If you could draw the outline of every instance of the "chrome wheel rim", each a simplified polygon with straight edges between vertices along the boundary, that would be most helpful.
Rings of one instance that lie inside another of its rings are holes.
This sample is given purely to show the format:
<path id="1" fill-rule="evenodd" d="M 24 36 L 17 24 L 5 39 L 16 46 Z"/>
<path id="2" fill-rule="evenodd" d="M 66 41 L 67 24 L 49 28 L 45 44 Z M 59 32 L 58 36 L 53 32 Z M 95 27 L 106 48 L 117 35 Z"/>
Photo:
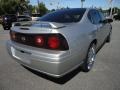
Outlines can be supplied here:
<path id="1" fill-rule="evenodd" d="M 96 54 L 95 49 L 95 47 L 93 46 L 89 49 L 88 56 L 88 60 L 87 65 L 88 63 L 88 69 L 90 70 L 92 68 L 95 61 Z"/>

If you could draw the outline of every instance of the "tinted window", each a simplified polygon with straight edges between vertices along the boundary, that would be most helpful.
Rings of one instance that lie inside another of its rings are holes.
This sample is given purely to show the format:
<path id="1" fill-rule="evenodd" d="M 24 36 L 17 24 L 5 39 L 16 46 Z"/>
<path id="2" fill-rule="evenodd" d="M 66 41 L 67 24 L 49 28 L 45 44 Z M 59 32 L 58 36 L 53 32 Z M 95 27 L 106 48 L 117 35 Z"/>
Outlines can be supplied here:
<path id="1" fill-rule="evenodd" d="M 99 14 L 102 20 L 105 20 L 105 17 L 103 13 L 101 12 L 99 12 Z"/>
<path id="2" fill-rule="evenodd" d="M 99 24 L 99 23 L 102 19 L 102 18 L 97 10 L 90 10 L 88 14 L 88 17 L 90 21 L 94 24 Z"/>
<path id="3" fill-rule="evenodd" d="M 53 22 L 66 23 L 76 22 L 80 21 L 86 9 L 67 9 L 65 10 L 61 10 L 50 13 L 40 18 L 40 21 L 48 21 Z"/>
<path id="4" fill-rule="evenodd" d="M 32 14 L 33 17 L 41 17 L 41 15 L 39 14 Z"/>
<path id="5" fill-rule="evenodd" d="M 17 19 L 16 15 L 4 15 L 3 18 L 3 20 L 8 21 L 13 21 L 13 22 L 17 20 Z"/>
<path id="6" fill-rule="evenodd" d="M 16 17 L 16 15 L 6 15 L 3 17 Z"/>
<path id="7" fill-rule="evenodd" d="M 18 18 L 31 18 L 28 16 L 18 16 Z"/>
<path id="8" fill-rule="evenodd" d="M 92 11 L 89 11 L 88 14 L 88 18 L 92 24 L 93 22 L 94 24 L 92 16 L 92 14 L 93 16 Z"/>
<path id="9" fill-rule="evenodd" d="M 18 16 L 18 18 L 28 18 L 25 16 Z"/>

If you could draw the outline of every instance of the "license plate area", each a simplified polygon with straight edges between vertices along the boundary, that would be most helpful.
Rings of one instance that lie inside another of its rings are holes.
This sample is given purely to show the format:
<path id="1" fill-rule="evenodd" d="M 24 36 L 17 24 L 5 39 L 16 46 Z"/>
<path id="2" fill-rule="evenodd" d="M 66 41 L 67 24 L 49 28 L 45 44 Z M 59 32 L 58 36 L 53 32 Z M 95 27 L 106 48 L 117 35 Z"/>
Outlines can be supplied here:
<path id="1" fill-rule="evenodd" d="M 31 63 L 30 56 L 31 54 L 28 52 L 22 50 L 16 49 L 13 47 L 11 47 L 11 49 L 13 57 L 25 63 L 30 64 Z"/>

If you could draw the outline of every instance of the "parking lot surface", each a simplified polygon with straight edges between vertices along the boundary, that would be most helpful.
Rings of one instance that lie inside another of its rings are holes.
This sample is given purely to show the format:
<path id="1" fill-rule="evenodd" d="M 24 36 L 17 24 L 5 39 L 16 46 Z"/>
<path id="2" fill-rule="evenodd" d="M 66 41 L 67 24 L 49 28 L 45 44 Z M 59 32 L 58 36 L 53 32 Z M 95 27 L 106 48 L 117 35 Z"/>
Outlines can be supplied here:
<path id="1" fill-rule="evenodd" d="M 37 72 L 30 70 L 28 70 L 23 67 L 14 61 L 8 54 L 6 48 L 6 41 L 9 40 L 9 31 L 4 31 L 0 24 L 0 90 L 120 90 L 120 22 L 116 21 L 112 23 L 113 27 L 112 35 L 112 39 L 110 43 L 105 44 L 102 48 L 98 53 L 96 59 L 95 65 L 91 71 L 87 73 L 82 72 L 79 67 L 78 69 L 77 69 L 71 73 L 60 79 L 56 79 Z"/>

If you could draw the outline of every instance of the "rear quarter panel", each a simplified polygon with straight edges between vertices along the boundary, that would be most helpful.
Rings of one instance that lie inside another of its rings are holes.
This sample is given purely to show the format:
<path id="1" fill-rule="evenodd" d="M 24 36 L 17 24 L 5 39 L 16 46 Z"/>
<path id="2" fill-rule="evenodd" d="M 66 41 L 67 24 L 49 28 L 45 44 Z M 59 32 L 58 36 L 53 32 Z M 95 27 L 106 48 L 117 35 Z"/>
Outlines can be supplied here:
<path id="1" fill-rule="evenodd" d="M 89 45 L 90 41 L 89 43 L 88 33 L 88 30 L 87 29 L 85 30 L 86 25 L 78 23 L 73 23 L 75 24 L 72 24 L 64 28 L 57 30 L 58 32 L 56 33 L 61 33 L 66 39 L 68 43 L 69 47 L 69 52 L 70 56 L 75 57 L 77 57 L 76 60 L 79 60 L 80 63 L 86 56 L 86 55 Z M 54 30 L 53 31 L 54 33 Z"/>

